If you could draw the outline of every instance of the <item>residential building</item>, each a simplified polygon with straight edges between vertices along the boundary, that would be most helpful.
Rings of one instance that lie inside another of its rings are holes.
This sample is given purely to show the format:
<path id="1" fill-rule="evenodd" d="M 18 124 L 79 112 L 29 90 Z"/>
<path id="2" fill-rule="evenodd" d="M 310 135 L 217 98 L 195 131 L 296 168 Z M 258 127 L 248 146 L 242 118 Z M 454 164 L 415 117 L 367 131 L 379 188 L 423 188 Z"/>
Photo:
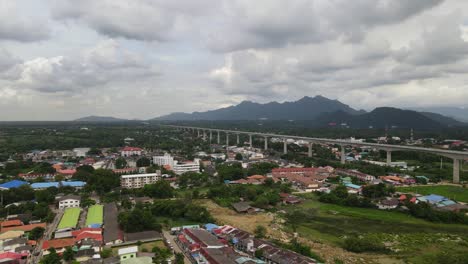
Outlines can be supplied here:
<path id="1" fill-rule="evenodd" d="M 133 247 L 122 248 L 118 249 L 118 254 L 120 258 L 121 262 L 122 261 L 129 259 L 132 259 L 137 257 L 138 247 L 139 246 L 131 246 Z"/>
<path id="2" fill-rule="evenodd" d="M 87 153 L 89 152 L 90 148 L 74 148 L 73 151 L 76 157 L 86 157 Z"/>
<path id="3" fill-rule="evenodd" d="M 119 244 L 123 242 L 123 236 L 121 230 L 119 229 L 119 225 L 117 219 L 118 214 L 118 210 L 116 204 L 114 203 L 106 203 L 104 206 L 104 244 L 106 245 L 110 245 Z"/>
<path id="4" fill-rule="evenodd" d="M 80 205 L 81 197 L 76 195 L 66 195 L 68 196 L 64 196 L 58 199 L 58 208 L 61 209 L 76 207 L 80 207 Z"/>
<path id="5" fill-rule="evenodd" d="M 126 157 L 137 156 L 141 156 L 143 150 L 141 148 L 135 147 L 130 147 L 128 146 L 121 149 L 121 156 Z"/>
<path id="6" fill-rule="evenodd" d="M 187 172 L 200 172 L 200 160 L 195 158 L 193 162 L 189 161 L 180 163 L 176 161 L 174 162 L 173 171 L 178 175 L 180 175 Z"/>
<path id="7" fill-rule="evenodd" d="M 147 184 L 152 184 L 160 180 L 161 178 L 161 173 L 155 173 L 144 174 L 122 175 L 121 178 L 121 187 L 124 188 L 129 189 L 142 188 Z"/>
<path id="8" fill-rule="evenodd" d="M 168 165 L 172 169 L 174 165 L 174 159 L 170 154 L 166 153 L 162 156 L 154 156 L 153 159 L 153 163 L 160 166 L 164 166 Z"/>

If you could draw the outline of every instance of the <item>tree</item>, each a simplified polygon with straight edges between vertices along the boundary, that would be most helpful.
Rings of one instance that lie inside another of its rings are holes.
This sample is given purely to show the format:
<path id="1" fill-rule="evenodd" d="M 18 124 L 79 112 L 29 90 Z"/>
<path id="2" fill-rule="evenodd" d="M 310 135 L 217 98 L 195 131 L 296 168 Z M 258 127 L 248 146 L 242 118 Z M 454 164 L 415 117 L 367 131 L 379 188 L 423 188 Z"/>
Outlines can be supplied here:
<path id="1" fill-rule="evenodd" d="M 41 238 L 43 236 L 45 229 L 41 227 L 35 227 L 30 231 L 29 236 L 28 238 L 32 240 L 37 240 Z"/>
<path id="2" fill-rule="evenodd" d="M 96 148 L 91 148 L 87 153 L 87 155 L 93 155 L 98 156 L 102 155 L 102 151 L 100 149 Z"/>
<path id="3" fill-rule="evenodd" d="M 49 251 L 50 253 L 41 259 L 40 264 L 56 264 L 61 263 L 61 259 L 54 248 L 50 248 Z"/>
<path id="4" fill-rule="evenodd" d="M 104 248 L 102 249 L 100 254 L 102 258 L 108 258 L 112 256 L 112 249 L 108 248 Z"/>
<path id="5" fill-rule="evenodd" d="M 263 256 L 263 250 L 261 249 L 257 249 L 259 250 L 256 250 L 254 254 L 255 256 L 255 258 L 261 259 Z"/>
<path id="6" fill-rule="evenodd" d="M 175 253 L 175 264 L 184 264 L 184 255 L 181 253 Z"/>
<path id="7" fill-rule="evenodd" d="M 120 157 L 116 159 L 115 164 L 116 169 L 122 169 L 126 167 L 127 165 L 127 163 L 125 159 L 121 157 Z"/>
<path id="8" fill-rule="evenodd" d="M 71 247 L 66 247 L 65 251 L 63 253 L 63 259 L 66 261 L 70 261 L 74 259 L 74 253 Z"/>
<path id="9" fill-rule="evenodd" d="M 242 159 L 243 161 L 243 157 L 241 153 L 237 153 L 235 156 L 235 160 L 241 161 Z"/>
<path id="10" fill-rule="evenodd" d="M 151 160 L 146 157 L 142 157 L 138 159 L 136 163 L 137 165 L 137 167 L 149 167 L 151 164 Z"/>
<path id="11" fill-rule="evenodd" d="M 264 226 L 260 225 L 257 225 L 254 231 L 255 237 L 260 239 L 265 237 L 267 232 L 267 230 Z"/>
<path id="12" fill-rule="evenodd" d="M 169 182 L 164 180 L 160 180 L 153 184 L 148 184 L 144 186 L 143 190 L 144 194 L 150 197 L 155 198 L 172 198 L 174 195 L 174 189 L 171 187 Z"/>

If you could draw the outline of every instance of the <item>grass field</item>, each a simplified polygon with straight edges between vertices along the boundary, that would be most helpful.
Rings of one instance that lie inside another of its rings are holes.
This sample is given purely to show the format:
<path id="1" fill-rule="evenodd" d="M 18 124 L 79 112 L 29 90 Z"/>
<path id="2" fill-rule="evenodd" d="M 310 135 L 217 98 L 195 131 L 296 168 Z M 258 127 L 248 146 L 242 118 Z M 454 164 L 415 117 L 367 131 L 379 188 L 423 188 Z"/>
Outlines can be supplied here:
<path id="1" fill-rule="evenodd" d="M 86 226 L 89 226 L 93 224 L 103 224 L 103 205 L 97 205 L 99 204 L 95 205 L 94 205 L 89 208 L 88 211 L 86 222 Z"/>
<path id="2" fill-rule="evenodd" d="M 67 208 L 64 213 L 64 214 L 61 219 L 57 228 L 57 229 L 74 228 L 75 228 L 78 222 L 79 217 L 80 213 L 80 208 Z"/>
<path id="3" fill-rule="evenodd" d="M 425 195 L 432 194 L 438 194 L 457 201 L 462 202 L 468 203 L 468 189 L 457 186 L 451 185 L 422 185 L 424 186 L 405 187 L 401 187 L 397 188 L 398 191 L 405 192 L 410 192 L 417 193 Z"/>
<path id="4" fill-rule="evenodd" d="M 301 223 L 297 230 L 300 236 L 311 241 L 341 246 L 345 237 L 356 235 L 366 238 L 376 238 L 390 247 L 394 251 L 387 256 L 412 263 L 427 263 L 429 256 L 443 252 L 448 248 L 455 247 L 462 252 L 468 252 L 468 226 L 466 225 L 432 223 L 421 219 L 415 218 L 404 213 L 372 209 L 349 207 L 318 202 L 312 194 L 304 203 L 296 207 L 290 206 L 284 207 L 285 211 L 299 208 L 303 210 L 314 210 L 316 214 L 311 221 Z"/>

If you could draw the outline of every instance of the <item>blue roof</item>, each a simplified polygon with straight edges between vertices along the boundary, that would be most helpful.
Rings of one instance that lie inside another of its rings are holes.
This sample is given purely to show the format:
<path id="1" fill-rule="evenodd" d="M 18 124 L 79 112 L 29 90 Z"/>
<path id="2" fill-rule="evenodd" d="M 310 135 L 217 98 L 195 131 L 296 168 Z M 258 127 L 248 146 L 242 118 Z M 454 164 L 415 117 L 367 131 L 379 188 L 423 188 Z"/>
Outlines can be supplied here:
<path id="1" fill-rule="evenodd" d="M 361 187 L 361 186 L 350 183 L 345 183 L 344 185 L 347 187 L 355 189 L 360 189 Z"/>
<path id="2" fill-rule="evenodd" d="M 40 189 L 52 187 L 57 187 L 57 188 L 59 187 L 59 183 L 57 182 L 39 182 L 37 183 L 30 184 L 32 185 L 30 186 L 34 189 Z"/>
<path id="3" fill-rule="evenodd" d="M 436 204 L 437 207 L 442 207 L 452 205 L 457 203 L 451 200 L 444 200 Z"/>
<path id="4" fill-rule="evenodd" d="M 17 180 L 13 180 L 2 184 L 0 184 L 0 189 L 4 189 L 17 188 L 23 185 L 28 184 L 29 184 L 28 182 Z"/>
<path id="5" fill-rule="evenodd" d="M 428 202 L 435 203 L 439 202 L 443 200 L 447 200 L 447 198 L 446 197 L 434 194 L 431 194 L 426 196 L 420 197 L 422 198 L 428 201 Z"/>
<path id="6" fill-rule="evenodd" d="M 82 187 L 86 185 L 86 183 L 82 181 L 62 181 L 61 184 L 63 186 L 80 187 Z"/>
<path id="7" fill-rule="evenodd" d="M 219 226 L 215 224 L 209 223 L 205 225 L 206 230 L 211 232 L 213 229 L 217 229 Z"/>

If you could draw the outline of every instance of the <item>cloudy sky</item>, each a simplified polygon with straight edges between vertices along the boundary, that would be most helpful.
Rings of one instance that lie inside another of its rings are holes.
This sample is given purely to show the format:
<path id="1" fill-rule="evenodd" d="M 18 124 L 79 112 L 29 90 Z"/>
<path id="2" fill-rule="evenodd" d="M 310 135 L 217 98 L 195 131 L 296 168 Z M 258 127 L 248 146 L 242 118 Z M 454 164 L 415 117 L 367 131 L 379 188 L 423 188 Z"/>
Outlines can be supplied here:
<path id="1" fill-rule="evenodd" d="M 452 0 L 258 0 L 131 0 L 36 0 L 0 0 L 0 120 L 68 120 L 92 114 L 131 118 L 150 118 L 176 111 L 200 111 L 236 104 L 244 100 L 263 102 L 296 100 L 304 96 L 321 95 L 344 102 L 355 108 L 371 109 L 378 106 L 468 106 L 468 1 Z"/>

